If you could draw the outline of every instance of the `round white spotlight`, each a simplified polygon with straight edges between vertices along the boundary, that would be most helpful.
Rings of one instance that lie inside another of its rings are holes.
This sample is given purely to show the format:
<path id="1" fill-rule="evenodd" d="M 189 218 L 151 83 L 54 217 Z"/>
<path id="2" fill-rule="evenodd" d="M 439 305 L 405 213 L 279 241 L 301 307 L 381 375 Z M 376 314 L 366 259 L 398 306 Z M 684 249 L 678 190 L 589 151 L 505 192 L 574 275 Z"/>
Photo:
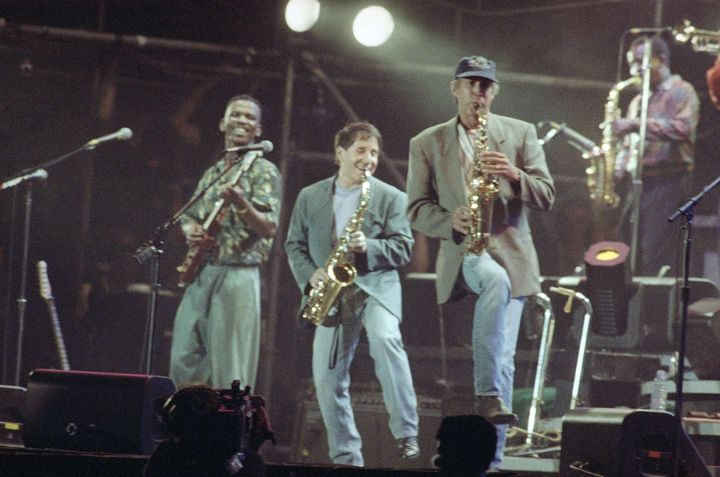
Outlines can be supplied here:
<path id="1" fill-rule="evenodd" d="M 285 13 L 285 19 L 286 23 L 290 29 L 296 32 L 303 32 L 307 31 L 315 25 L 319 17 L 320 11 L 320 4 L 319 0 L 289 0 L 286 6 Z"/>
<path id="2" fill-rule="evenodd" d="M 382 7 L 378 6 L 370 6 L 360 11 L 355 18 L 353 25 L 353 32 L 356 40 L 364 46 L 373 47 L 379 46 L 386 42 L 391 35 L 394 29 L 394 22 L 392 16 L 389 11 Z"/>

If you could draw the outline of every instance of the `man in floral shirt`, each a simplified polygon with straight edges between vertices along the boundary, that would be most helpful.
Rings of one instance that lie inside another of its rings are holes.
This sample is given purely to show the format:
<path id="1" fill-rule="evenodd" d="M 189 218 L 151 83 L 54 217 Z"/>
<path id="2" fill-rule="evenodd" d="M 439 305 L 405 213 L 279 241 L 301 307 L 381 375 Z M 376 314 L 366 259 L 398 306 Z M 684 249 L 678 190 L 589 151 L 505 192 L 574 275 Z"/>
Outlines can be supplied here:
<path id="1" fill-rule="evenodd" d="M 189 246 L 197 244 L 207 236 L 203 224 L 219 200 L 223 199 L 227 205 L 222 224 L 215 238 L 216 246 L 207 258 L 207 262 L 186 289 L 175 319 L 170 364 L 170 376 L 178 386 L 191 383 L 204 383 L 214 388 L 224 388 L 237 378 L 243 386 L 254 387 L 257 373 L 260 339 L 260 265 L 268 259 L 278 222 L 281 197 L 280 179 L 277 167 L 256 151 L 252 151 L 239 158 L 237 152 L 225 152 L 215 164 L 205 171 L 196 189 L 196 195 L 226 170 L 230 168 L 182 218 L 182 229 Z M 251 145 L 261 134 L 261 104 L 248 94 L 229 99 L 219 130 L 225 133 L 225 149 Z M 236 185 L 232 183 L 241 168 L 247 168 Z"/>
<path id="2" fill-rule="evenodd" d="M 677 241 L 667 239 L 674 236 L 674 225 L 669 224 L 667 219 L 690 194 L 692 189 L 692 173 L 694 165 L 696 130 L 699 118 L 699 99 L 692 85 L 670 70 L 670 51 L 665 41 L 656 36 L 651 38 L 650 91 L 647 113 L 647 129 L 644 153 L 640 162 L 634 159 L 633 141 L 625 140 L 626 148 L 619 153 L 617 168 L 620 172 L 639 172 L 638 176 L 642 179 L 642 192 L 640 198 L 638 231 L 639 259 L 635 275 L 655 276 L 664 265 L 675 265 Z M 641 95 L 637 95 L 630 103 L 626 116 L 613 122 L 613 132 L 621 137 L 640 132 L 640 118 Z M 638 37 L 631 45 L 627 55 L 632 70 L 640 71 L 644 55 L 645 37 Z"/>

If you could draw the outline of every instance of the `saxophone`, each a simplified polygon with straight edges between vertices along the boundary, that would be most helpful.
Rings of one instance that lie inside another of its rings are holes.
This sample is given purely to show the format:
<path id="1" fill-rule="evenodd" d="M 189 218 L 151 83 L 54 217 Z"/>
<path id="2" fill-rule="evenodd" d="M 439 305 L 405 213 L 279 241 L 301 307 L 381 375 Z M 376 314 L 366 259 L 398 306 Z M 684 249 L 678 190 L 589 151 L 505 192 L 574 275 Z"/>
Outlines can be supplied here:
<path id="1" fill-rule="evenodd" d="M 351 234 L 362 227 L 365 213 L 368 207 L 371 191 L 369 179 L 370 171 L 366 169 L 363 176 L 362 188 L 360 200 L 357 208 L 349 220 L 341 236 L 338 240 L 324 267 L 330 279 L 320 282 L 318 287 L 310 290 L 308 298 L 302 313 L 302 318 L 310 321 L 316 325 L 320 325 L 325 321 L 341 290 L 355 281 L 357 272 L 348 256 L 347 247 Z"/>
<path id="2" fill-rule="evenodd" d="M 641 80 L 640 76 L 634 76 L 614 85 L 608 95 L 606 103 L 604 120 L 601 126 L 603 131 L 601 149 L 600 153 L 590 156 L 590 165 L 586 170 L 588 187 L 591 200 L 597 203 L 615 208 L 619 202 L 619 197 L 615 191 L 614 176 L 619 142 L 619 138 L 612 132 L 612 122 L 620 117 L 619 99 L 621 91 L 630 86 L 640 84 Z"/>
<path id="3" fill-rule="evenodd" d="M 482 153 L 488 150 L 488 118 L 487 113 L 483 108 L 478 108 L 478 125 L 473 143 L 474 149 L 468 204 L 470 212 L 470 225 L 468 235 L 469 236 L 466 253 L 479 255 L 486 249 L 490 235 L 490 230 L 492 222 L 493 203 L 499 191 L 499 183 L 496 177 L 485 175 L 482 165 Z"/>

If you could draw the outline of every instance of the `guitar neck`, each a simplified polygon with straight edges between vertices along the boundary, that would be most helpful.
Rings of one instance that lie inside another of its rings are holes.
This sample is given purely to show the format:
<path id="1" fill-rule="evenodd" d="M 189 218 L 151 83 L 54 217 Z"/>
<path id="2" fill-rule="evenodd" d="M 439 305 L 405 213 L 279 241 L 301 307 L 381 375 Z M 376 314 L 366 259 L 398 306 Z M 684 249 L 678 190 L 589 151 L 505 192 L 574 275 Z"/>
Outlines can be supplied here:
<path id="1" fill-rule="evenodd" d="M 215 204 L 212 210 L 203 223 L 203 227 L 206 232 L 209 231 L 215 222 L 222 219 L 222 214 L 228 205 L 228 201 L 225 199 L 218 199 Z M 229 182 L 233 187 L 238 185 L 243 175 L 252 165 L 259 154 L 255 154 L 248 158 L 238 169 L 234 174 Z"/>
<path id="2" fill-rule="evenodd" d="M 53 297 L 48 297 L 46 301 L 51 321 L 53 335 L 59 360 L 62 370 L 70 370 L 70 366 L 62 332 L 58 315 Z"/>

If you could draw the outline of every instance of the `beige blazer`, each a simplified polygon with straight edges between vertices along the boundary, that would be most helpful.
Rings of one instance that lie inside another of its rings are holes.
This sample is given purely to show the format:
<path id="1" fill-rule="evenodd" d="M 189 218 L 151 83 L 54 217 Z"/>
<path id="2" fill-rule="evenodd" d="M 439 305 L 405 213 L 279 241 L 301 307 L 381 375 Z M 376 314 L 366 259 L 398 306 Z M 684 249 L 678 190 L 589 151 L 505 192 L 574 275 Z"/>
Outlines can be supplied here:
<path id="1" fill-rule="evenodd" d="M 488 121 L 489 149 L 504 153 L 512 164 L 520 169 L 520 183 L 514 186 L 504 178 L 500 178 L 500 192 L 494 206 L 490 242 L 487 250 L 495 260 L 507 270 L 511 281 L 513 297 L 527 296 L 540 291 L 540 275 L 538 261 L 528 222 L 528 209 L 549 210 L 553 204 L 555 195 L 554 185 L 546 164 L 544 153 L 538 142 L 535 127 L 527 122 L 490 113 Z M 452 216 L 457 207 L 468 203 L 461 163 L 456 117 L 448 122 L 431 127 L 411 139 L 410 144 L 407 187 L 409 220 L 413 228 L 427 236 L 441 240 L 436 263 L 437 282 L 437 301 L 441 304 L 450 300 L 460 271 L 465 248 L 464 242 L 458 243 L 453 239 Z"/>

